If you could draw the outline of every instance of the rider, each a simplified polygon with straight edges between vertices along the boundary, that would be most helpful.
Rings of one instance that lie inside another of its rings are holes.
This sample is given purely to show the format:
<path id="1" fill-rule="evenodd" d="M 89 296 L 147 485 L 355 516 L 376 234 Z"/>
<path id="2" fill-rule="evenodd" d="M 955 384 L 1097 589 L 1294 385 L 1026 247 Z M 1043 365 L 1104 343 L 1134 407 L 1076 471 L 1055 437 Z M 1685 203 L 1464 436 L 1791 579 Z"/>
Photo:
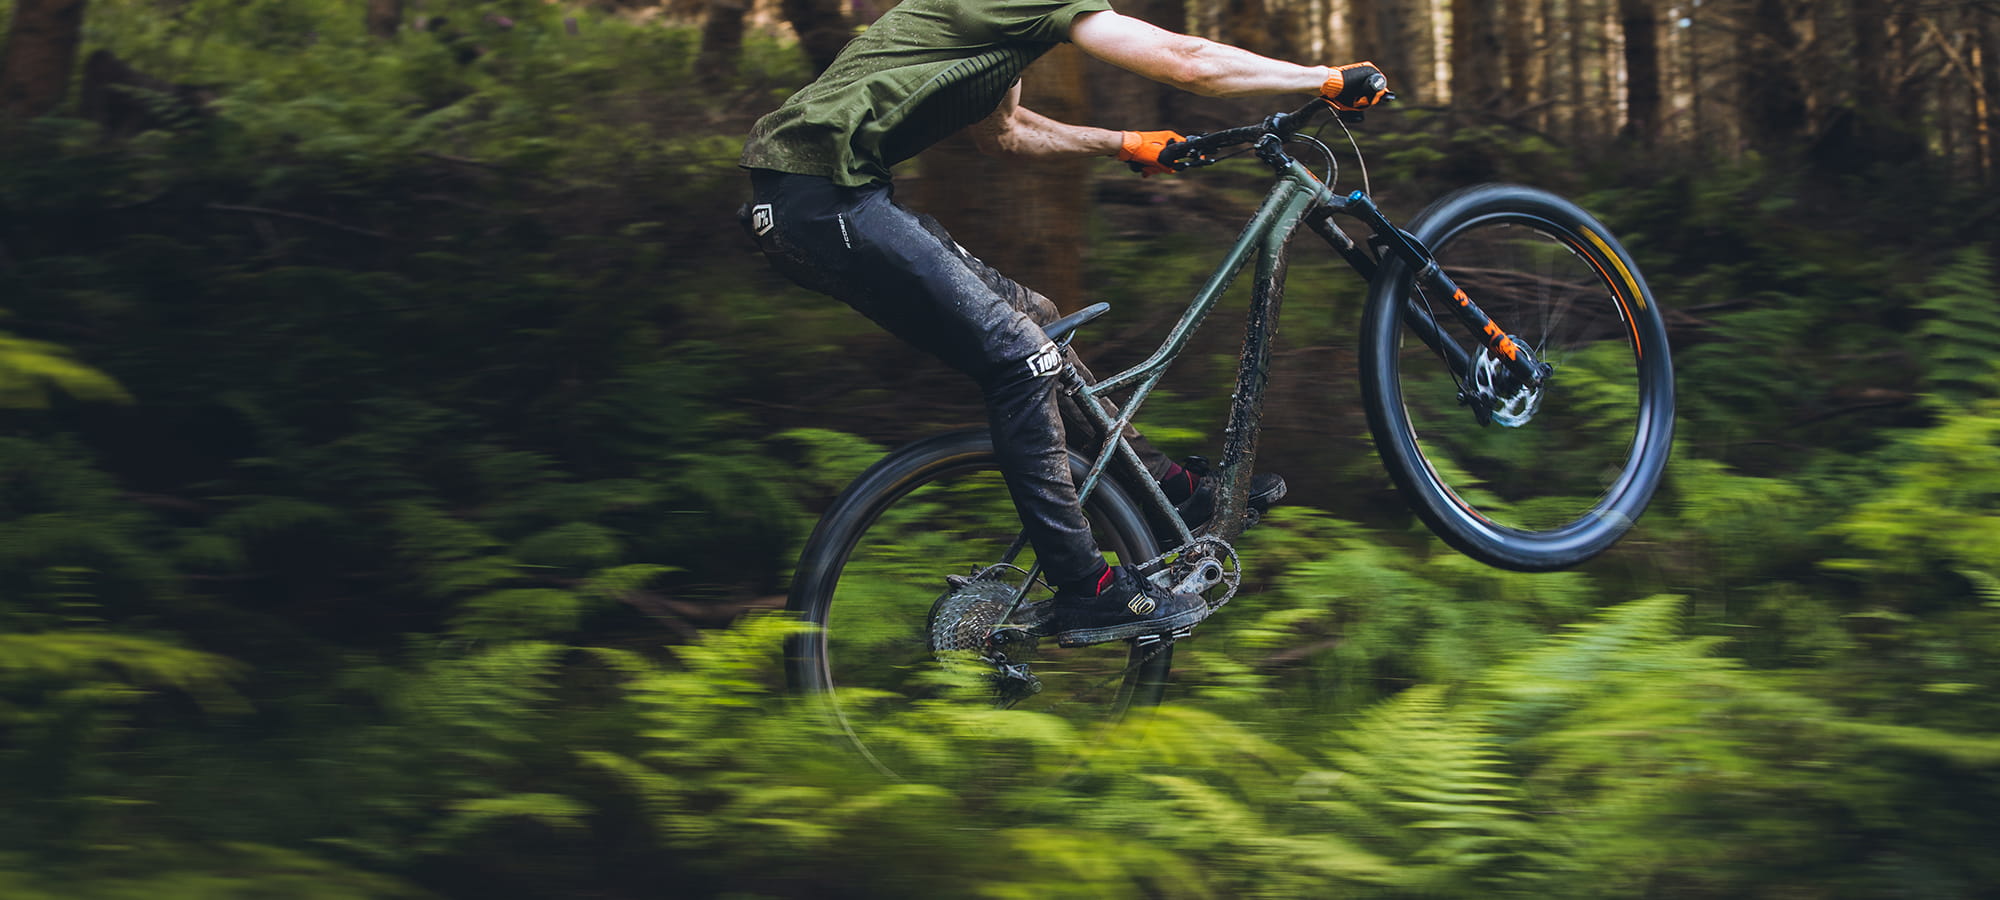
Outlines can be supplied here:
<path id="1" fill-rule="evenodd" d="M 1057 588 L 1046 630 L 1068 645 L 1170 632 L 1199 622 L 1208 610 L 1199 596 L 1168 594 L 1122 566 L 1106 566 L 1084 521 L 1067 461 L 1064 424 L 1094 428 L 1059 390 L 1057 372 L 1079 361 L 1051 343 L 1040 327 L 1057 317 L 1051 301 L 999 274 L 958 246 L 935 220 L 901 208 L 892 198 L 891 167 L 956 131 L 968 128 L 982 152 L 1032 160 L 1111 155 L 1149 174 L 1171 172 L 1158 155 L 1182 136 L 1172 131 L 1122 132 L 1058 122 L 1020 106 L 1019 74 L 1058 42 L 1073 42 L 1089 55 L 1156 81 L 1207 96 L 1315 93 L 1340 110 L 1368 108 L 1387 94 L 1370 62 L 1334 67 L 1290 64 L 1198 37 L 1177 34 L 1110 10 L 1108 0 L 903 0 L 851 41 L 822 75 L 754 125 L 739 163 L 750 170 L 754 198 L 742 218 L 773 266 L 800 284 L 840 299 L 915 346 L 930 351 L 981 386 L 1000 468 L 1046 575 Z M 1133 441 L 1148 469 L 1195 528 L 1204 523 L 1213 504 L 1197 466 L 1178 466 L 1140 439 Z M 1261 509 L 1283 496 L 1283 479 L 1261 474 L 1252 484 L 1251 505 Z"/>

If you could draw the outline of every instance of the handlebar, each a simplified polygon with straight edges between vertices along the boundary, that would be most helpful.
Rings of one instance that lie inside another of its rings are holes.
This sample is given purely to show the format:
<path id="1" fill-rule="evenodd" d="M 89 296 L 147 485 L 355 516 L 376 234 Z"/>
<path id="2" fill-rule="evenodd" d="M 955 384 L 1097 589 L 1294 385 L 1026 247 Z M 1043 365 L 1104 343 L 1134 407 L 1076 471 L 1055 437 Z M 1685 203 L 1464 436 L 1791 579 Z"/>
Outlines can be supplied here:
<path id="1" fill-rule="evenodd" d="M 1267 135 L 1276 136 L 1282 143 L 1312 125 L 1316 117 L 1334 108 L 1323 99 L 1315 99 L 1299 109 L 1289 113 L 1276 113 L 1257 124 L 1237 127 L 1211 133 L 1191 135 L 1162 149 L 1159 155 L 1159 162 L 1177 171 L 1214 164 L 1217 160 L 1209 157 L 1210 152 L 1233 146 L 1256 143 Z M 1386 89 L 1386 77 L 1378 73 L 1371 78 L 1370 89 L 1378 91 Z M 1360 122 L 1363 114 L 1359 111 L 1338 111 L 1344 122 Z M 1395 94 L 1387 94 L 1382 102 L 1394 100 Z"/>

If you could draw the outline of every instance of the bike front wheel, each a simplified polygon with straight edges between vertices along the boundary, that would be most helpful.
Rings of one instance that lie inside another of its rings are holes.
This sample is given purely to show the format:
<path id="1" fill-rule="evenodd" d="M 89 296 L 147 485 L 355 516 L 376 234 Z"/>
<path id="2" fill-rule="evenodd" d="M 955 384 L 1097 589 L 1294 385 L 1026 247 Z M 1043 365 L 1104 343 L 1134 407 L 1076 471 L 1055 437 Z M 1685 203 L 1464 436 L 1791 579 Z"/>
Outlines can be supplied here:
<path id="1" fill-rule="evenodd" d="M 1573 203 L 1545 191 L 1513 185 L 1485 185 L 1450 194 L 1419 214 L 1408 231 L 1430 249 L 1443 271 L 1502 328 L 1554 369 L 1538 389 L 1511 388 L 1481 341 L 1472 339 L 1452 316 L 1453 299 L 1425 289 L 1406 262 L 1388 254 L 1370 286 L 1360 354 L 1366 409 L 1378 452 L 1394 482 L 1422 520 L 1450 546 L 1490 565 L 1522 571 L 1552 571 L 1587 561 L 1619 541 L 1646 507 L 1665 471 L 1673 430 L 1674 384 L 1664 321 L 1633 260 L 1600 223 Z M 1412 329 L 1429 322 L 1442 340 L 1456 340 L 1472 364 L 1457 372 Z"/>
<path id="2" fill-rule="evenodd" d="M 861 752 L 884 770 L 901 773 L 924 766 L 923 752 L 938 745 L 921 737 L 943 707 L 994 707 L 1051 713 L 1079 726 L 1118 719 L 1129 707 L 1157 704 L 1173 657 L 1170 643 L 1142 646 L 1130 641 L 1063 649 L 1051 638 L 1009 642 L 1002 661 L 982 659 L 978 651 L 941 655 L 933 649 L 929 621 L 935 601 L 953 590 L 946 577 L 979 574 L 1025 592 L 1025 602 L 1044 602 L 1054 593 L 1034 570 L 1032 547 L 1006 558 L 1021 532 L 1020 521 L 996 464 L 990 437 L 985 431 L 967 431 L 921 440 L 886 457 L 857 478 L 827 511 L 804 548 L 790 597 L 790 609 L 817 628 L 794 639 L 787 650 L 792 687 L 819 695 Z M 1158 552 L 1142 511 L 1113 479 L 1106 478 L 1083 506 L 1099 547 L 1113 563 L 1144 563 Z M 1072 475 L 1080 483 L 1088 467 L 1072 452 Z"/>

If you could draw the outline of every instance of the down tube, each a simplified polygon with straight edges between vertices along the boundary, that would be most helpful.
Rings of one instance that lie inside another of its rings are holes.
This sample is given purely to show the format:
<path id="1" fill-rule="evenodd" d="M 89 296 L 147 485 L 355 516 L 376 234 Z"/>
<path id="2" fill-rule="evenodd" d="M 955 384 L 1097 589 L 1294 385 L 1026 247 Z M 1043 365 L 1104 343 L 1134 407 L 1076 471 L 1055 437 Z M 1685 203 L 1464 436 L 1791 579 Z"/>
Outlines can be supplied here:
<path id="1" fill-rule="evenodd" d="M 1333 199 L 1322 184 L 1295 161 L 1286 175 L 1280 178 L 1226 255 L 1159 348 L 1143 362 L 1080 390 L 1084 409 L 1097 418 L 1107 436 L 1079 490 L 1079 497 L 1087 497 L 1119 450 L 1136 461 L 1136 457 L 1122 437 L 1123 428 L 1130 423 L 1147 396 L 1184 349 L 1192 335 L 1252 256 L 1258 259 L 1258 296 L 1262 296 L 1261 286 L 1280 279 L 1284 247 L 1308 208 Z M 1103 414 L 1097 400 L 1136 383 L 1115 419 Z"/>
<path id="2" fill-rule="evenodd" d="M 1269 378 L 1270 360 L 1282 305 L 1289 242 L 1314 196 L 1300 191 L 1265 236 L 1258 249 L 1256 274 L 1235 389 L 1217 479 L 1215 522 L 1223 540 L 1233 542 L 1245 528 L 1246 502 L 1261 425 L 1262 401 Z"/>

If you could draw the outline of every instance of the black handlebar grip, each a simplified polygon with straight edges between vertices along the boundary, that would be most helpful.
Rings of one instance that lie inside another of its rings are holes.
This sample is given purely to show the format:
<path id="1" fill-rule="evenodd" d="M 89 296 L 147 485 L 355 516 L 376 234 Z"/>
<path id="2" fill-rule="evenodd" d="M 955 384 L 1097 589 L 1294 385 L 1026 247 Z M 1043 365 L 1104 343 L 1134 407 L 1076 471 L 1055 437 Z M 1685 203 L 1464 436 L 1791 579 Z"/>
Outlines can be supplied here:
<path id="1" fill-rule="evenodd" d="M 1172 141 L 1160 150 L 1158 157 L 1160 163 L 1169 167 L 1174 167 L 1193 150 L 1193 145 L 1185 140 Z"/>

